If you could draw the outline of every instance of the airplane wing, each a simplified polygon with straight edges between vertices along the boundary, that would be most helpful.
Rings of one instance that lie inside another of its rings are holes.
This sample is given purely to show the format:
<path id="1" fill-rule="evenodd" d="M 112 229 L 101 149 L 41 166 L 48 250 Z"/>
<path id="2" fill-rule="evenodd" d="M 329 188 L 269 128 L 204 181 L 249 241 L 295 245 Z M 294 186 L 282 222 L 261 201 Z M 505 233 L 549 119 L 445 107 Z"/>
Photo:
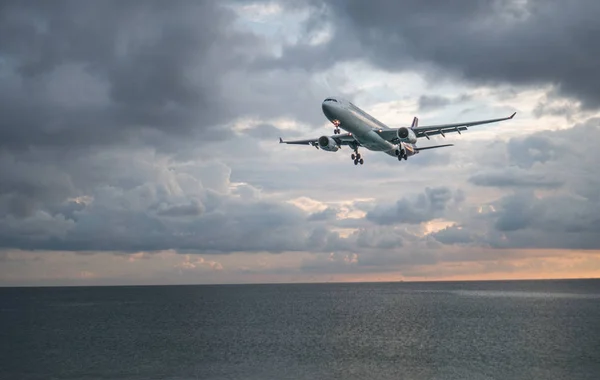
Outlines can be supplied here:
<path id="1" fill-rule="evenodd" d="M 511 119 L 515 116 L 516 112 L 511 115 L 511 116 L 503 118 L 492 119 L 476 121 L 458 123 L 427 126 L 418 126 L 412 129 L 417 137 L 426 137 L 439 134 L 443 135 L 446 133 L 456 132 L 460 133 L 460 131 L 465 130 L 469 127 L 503 121 Z"/>
<path id="2" fill-rule="evenodd" d="M 432 146 L 424 147 L 420 147 L 414 148 L 418 151 L 431 149 L 445 147 L 452 146 L 455 144 L 445 144 L 441 145 Z"/>
<path id="3" fill-rule="evenodd" d="M 515 116 L 516 112 L 509 117 L 493 119 L 474 121 L 449 124 L 445 124 L 426 126 L 416 126 L 412 128 L 417 138 L 425 137 L 429 140 L 429 136 L 440 135 L 445 136 L 445 133 L 459 132 L 464 131 L 469 127 L 503 121 L 511 119 Z M 378 131 L 381 137 L 389 141 L 397 139 L 397 134 L 398 128 L 391 129 Z"/>
<path id="4" fill-rule="evenodd" d="M 337 144 L 341 146 L 344 145 L 355 145 L 360 146 L 357 140 L 355 140 L 351 133 L 347 133 L 343 134 L 336 134 L 328 137 L 335 140 Z M 279 143 L 291 144 L 304 145 L 310 145 L 318 147 L 318 142 L 319 138 L 306 139 L 302 140 L 297 140 L 285 141 L 280 137 Z"/>

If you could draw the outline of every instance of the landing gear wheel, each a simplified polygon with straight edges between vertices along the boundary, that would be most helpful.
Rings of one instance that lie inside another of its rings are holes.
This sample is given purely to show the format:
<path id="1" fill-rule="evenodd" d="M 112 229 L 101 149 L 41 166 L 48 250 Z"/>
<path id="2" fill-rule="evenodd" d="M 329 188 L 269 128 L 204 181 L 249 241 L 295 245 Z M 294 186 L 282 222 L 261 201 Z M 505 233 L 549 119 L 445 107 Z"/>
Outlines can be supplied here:
<path id="1" fill-rule="evenodd" d="M 396 151 L 397 153 L 397 158 L 399 161 L 403 161 L 402 160 L 405 156 L 405 151 L 403 150 L 398 150 Z"/>
<path id="2" fill-rule="evenodd" d="M 358 151 L 358 147 L 354 147 L 354 152 L 355 153 L 351 154 L 352 161 L 353 160 L 355 165 L 358 165 L 360 162 L 361 166 L 364 162 L 364 161 L 361 156 L 361 155 Z"/>

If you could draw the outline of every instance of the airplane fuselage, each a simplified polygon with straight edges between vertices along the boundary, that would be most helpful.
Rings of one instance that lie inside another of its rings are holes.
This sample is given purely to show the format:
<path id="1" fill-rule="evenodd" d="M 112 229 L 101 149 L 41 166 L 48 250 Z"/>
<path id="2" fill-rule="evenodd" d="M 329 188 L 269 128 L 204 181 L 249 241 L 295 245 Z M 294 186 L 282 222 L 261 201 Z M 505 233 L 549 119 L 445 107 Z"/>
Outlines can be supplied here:
<path id="1" fill-rule="evenodd" d="M 380 137 L 376 130 L 386 130 L 391 129 L 384 124 L 351 103 L 338 98 L 327 98 L 322 104 L 322 109 L 325 116 L 336 126 L 352 134 L 354 138 L 363 147 L 372 151 L 380 151 L 392 156 L 398 156 L 398 151 L 404 151 L 407 156 L 411 156 L 418 153 L 414 145 L 402 142 L 394 144 Z"/>

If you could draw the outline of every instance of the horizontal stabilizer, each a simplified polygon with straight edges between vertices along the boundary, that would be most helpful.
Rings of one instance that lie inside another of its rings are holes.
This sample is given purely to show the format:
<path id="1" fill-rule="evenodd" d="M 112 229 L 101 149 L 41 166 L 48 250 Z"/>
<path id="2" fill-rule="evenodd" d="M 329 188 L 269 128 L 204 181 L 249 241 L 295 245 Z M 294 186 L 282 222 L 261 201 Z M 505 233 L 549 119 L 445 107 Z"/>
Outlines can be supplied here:
<path id="1" fill-rule="evenodd" d="M 455 144 L 443 144 L 445 145 L 440 145 L 425 147 L 416 148 L 417 151 L 425 150 L 430 149 L 445 147 L 452 146 Z"/>

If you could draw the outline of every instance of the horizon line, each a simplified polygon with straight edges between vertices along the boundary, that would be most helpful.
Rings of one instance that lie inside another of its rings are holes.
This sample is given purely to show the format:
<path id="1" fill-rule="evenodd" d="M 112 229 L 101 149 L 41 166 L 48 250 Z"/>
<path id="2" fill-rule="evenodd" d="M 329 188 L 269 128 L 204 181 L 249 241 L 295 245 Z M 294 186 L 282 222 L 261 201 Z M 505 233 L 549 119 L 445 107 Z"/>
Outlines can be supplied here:
<path id="1" fill-rule="evenodd" d="M 62 285 L 4 285 L 0 284 L 0 288 L 63 288 L 67 287 L 71 288 L 94 287 L 154 287 L 177 286 L 236 286 L 259 285 L 316 285 L 339 284 L 402 284 L 410 283 L 414 284 L 425 283 L 450 283 L 499 282 L 512 282 L 551 281 L 600 280 L 600 277 L 558 277 L 556 278 L 528 278 L 486 279 L 442 280 L 401 280 L 369 281 L 340 281 L 290 282 L 256 282 L 234 283 L 183 283 L 179 284 L 175 283 L 169 284 L 77 284 L 70 285 L 68 284 Z"/>

